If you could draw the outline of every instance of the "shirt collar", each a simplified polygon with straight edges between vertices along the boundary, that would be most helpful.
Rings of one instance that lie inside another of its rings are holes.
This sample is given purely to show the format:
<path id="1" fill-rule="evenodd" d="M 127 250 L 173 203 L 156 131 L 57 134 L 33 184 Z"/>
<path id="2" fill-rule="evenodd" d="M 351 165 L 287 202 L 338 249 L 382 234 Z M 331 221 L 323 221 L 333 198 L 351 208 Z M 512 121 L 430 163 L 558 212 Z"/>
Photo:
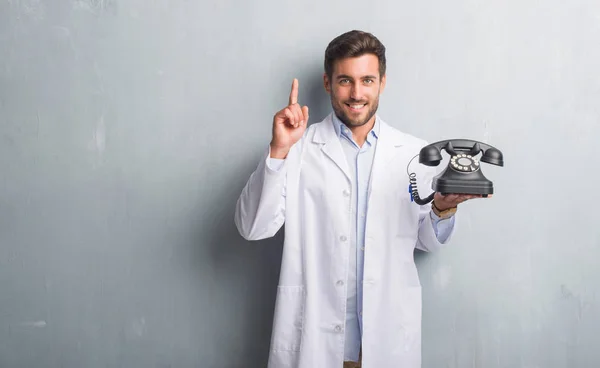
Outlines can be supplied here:
<path id="1" fill-rule="evenodd" d="M 346 128 L 345 124 L 339 119 L 335 113 L 333 113 L 333 123 L 336 134 L 339 138 L 343 134 L 347 137 L 351 139 L 351 133 L 349 130 L 347 134 L 343 133 L 345 128 Z M 373 139 L 379 139 L 380 120 L 376 113 L 375 118 L 375 122 L 373 127 L 367 136 L 367 141 L 371 143 Z"/>

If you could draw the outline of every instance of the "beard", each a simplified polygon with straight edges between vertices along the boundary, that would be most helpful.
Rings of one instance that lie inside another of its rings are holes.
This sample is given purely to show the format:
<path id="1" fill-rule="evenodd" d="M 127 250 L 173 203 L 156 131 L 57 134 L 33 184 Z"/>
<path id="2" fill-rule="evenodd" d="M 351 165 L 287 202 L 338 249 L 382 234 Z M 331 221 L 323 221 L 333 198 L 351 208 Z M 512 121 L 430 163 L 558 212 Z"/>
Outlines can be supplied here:
<path id="1" fill-rule="evenodd" d="M 364 112 L 357 116 L 350 116 L 345 112 L 346 103 L 351 105 L 353 104 L 366 103 L 363 101 L 357 101 L 353 100 L 341 102 L 338 101 L 333 93 L 331 95 L 331 101 L 334 112 L 339 119 L 349 128 L 362 126 L 368 123 L 371 119 L 376 113 L 378 109 L 379 100 L 379 96 L 372 102 L 363 107 L 367 109 L 366 114 Z"/>

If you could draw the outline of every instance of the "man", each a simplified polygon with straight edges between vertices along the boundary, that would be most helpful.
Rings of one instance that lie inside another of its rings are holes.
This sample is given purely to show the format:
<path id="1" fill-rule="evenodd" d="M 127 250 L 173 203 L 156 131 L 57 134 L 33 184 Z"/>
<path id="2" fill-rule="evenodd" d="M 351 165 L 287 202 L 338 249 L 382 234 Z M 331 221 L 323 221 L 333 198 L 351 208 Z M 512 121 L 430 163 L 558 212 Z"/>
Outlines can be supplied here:
<path id="1" fill-rule="evenodd" d="M 285 236 L 280 279 L 278 284 L 268 367 L 273 368 L 329 368 L 356 367 L 371 368 L 416 368 L 421 366 L 421 289 L 413 254 L 415 248 L 432 252 L 447 243 L 454 231 L 454 214 L 458 204 L 475 196 L 435 194 L 432 206 L 420 206 L 411 201 L 407 165 L 427 142 L 396 130 L 377 115 L 379 97 L 386 85 L 385 48 L 376 37 L 366 32 L 351 31 L 333 39 L 325 51 L 324 86 L 331 98 L 333 112 L 323 120 L 307 128 L 309 108 L 298 103 L 298 80 L 293 81 L 288 105 L 275 114 L 270 145 L 243 190 L 236 205 L 235 222 L 241 235 L 249 241 L 273 237 L 285 222 Z M 434 170 L 415 161 L 411 169 L 418 175 L 420 189 L 430 188 Z"/>

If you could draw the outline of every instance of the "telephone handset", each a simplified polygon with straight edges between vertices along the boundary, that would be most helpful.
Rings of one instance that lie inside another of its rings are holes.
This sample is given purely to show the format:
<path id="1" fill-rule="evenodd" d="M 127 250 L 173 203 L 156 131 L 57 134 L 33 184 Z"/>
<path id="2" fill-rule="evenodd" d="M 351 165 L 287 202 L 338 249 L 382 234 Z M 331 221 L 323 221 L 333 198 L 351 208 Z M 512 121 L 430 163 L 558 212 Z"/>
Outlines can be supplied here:
<path id="1" fill-rule="evenodd" d="M 423 147 L 419 154 L 419 162 L 427 166 L 438 166 L 442 159 L 441 150 L 445 150 L 452 157 L 445 170 L 433 178 L 432 183 L 433 193 L 424 199 L 420 199 L 417 188 L 415 173 L 409 174 L 410 183 L 409 190 L 413 200 L 419 205 L 423 205 L 432 201 L 435 193 L 448 194 L 474 194 L 486 197 L 493 193 L 493 183 L 484 176 L 480 167 L 480 162 L 501 166 L 504 166 L 503 155 L 501 151 L 487 144 L 473 140 L 460 139 L 438 141 Z M 481 159 L 475 158 L 480 153 L 482 153 Z"/>

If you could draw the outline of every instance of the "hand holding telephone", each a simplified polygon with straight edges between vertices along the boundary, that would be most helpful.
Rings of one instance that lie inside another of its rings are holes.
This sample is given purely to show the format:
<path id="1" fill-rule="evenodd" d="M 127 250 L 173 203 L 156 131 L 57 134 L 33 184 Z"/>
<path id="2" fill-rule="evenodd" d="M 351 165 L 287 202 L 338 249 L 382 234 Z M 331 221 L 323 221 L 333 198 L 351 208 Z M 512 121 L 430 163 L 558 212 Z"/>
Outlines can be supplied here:
<path id="1" fill-rule="evenodd" d="M 433 193 L 424 199 L 419 198 L 416 182 L 416 173 L 409 174 L 410 182 L 409 191 L 415 202 L 420 205 L 428 204 L 433 198 L 436 191 L 442 194 L 473 194 L 485 197 L 493 193 L 493 183 L 484 176 L 479 163 L 483 162 L 499 166 L 504 166 L 503 155 L 501 151 L 487 144 L 473 140 L 460 139 L 438 141 L 423 147 L 419 154 L 419 162 L 427 166 L 438 166 L 442 159 L 441 150 L 445 150 L 452 157 L 445 170 L 433 178 L 432 185 Z M 479 153 L 483 153 L 480 159 L 475 158 Z"/>

